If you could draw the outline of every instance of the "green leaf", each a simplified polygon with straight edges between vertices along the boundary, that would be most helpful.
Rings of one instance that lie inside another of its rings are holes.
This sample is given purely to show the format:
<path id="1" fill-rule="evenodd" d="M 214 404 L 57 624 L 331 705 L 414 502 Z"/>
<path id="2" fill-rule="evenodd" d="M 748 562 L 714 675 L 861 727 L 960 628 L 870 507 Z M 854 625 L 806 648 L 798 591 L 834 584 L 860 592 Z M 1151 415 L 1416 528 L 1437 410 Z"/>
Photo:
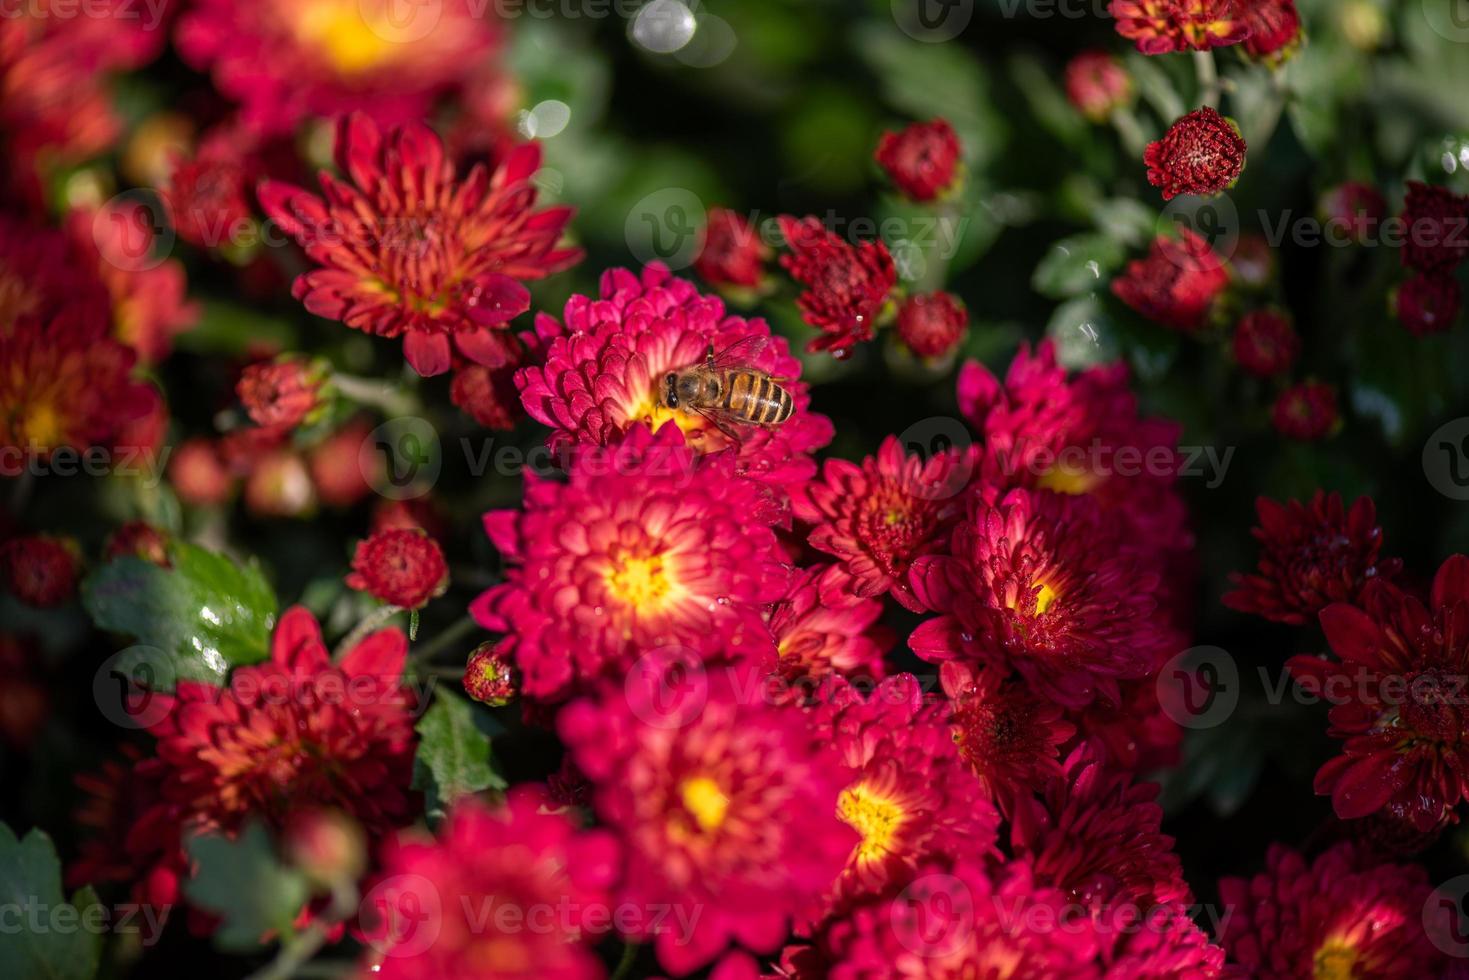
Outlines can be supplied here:
<path id="1" fill-rule="evenodd" d="M 290 323 L 222 300 L 207 298 L 202 301 L 200 317 L 196 327 L 177 336 L 176 345 L 181 349 L 209 353 L 243 353 L 257 345 L 278 349 L 290 349 L 296 346 L 295 331 Z"/>
<path id="2" fill-rule="evenodd" d="M 5 975 L 16 980 L 90 980 L 97 972 L 106 917 L 90 887 L 79 890 L 68 904 L 63 894 L 60 863 L 49 836 L 35 828 L 19 841 L 9 827 L 0 823 L 0 910 L 10 910 L 15 919 L 6 918 L 0 931 L 0 960 Z"/>
<path id="3" fill-rule="evenodd" d="M 117 558 L 90 575 L 83 585 L 83 603 L 99 628 L 132 636 L 140 643 L 158 648 L 174 661 L 174 673 L 181 678 L 221 681 L 232 666 L 265 660 L 277 610 L 275 594 L 256 565 L 240 565 L 228 557 L 180 540 L 170 547 L 171 568 L 163 568 L 135 557 Z"/>
<path id="4" fill-rule="evenodd" d="M 1056 242 L 1038 264 L 1032 278 L 1032 286 L 1037 292 L 1054 299 L 1072 297 L 1098 288 L 1110 279 L 1110 275 L 1121 263 L 1124 257 L 1124 250 L 1118 242 L 1102 234 L 1090 233 L 1072 236 Z"/>
<path id="5" fill-rule="evenodd" d="M 1158 216 L 1155 210 L 1135 199 L 1129 198 L 1113 198 L 1098 202 L 1093 209 L 1091 216 L 1099 232 L 1111 239 L 1132 248 L 1138 248 L 1150 242 L 1157 233 Z"/>
<path id="6" fill-rule="evenodd" d="M 184 890 L 191 903 L 223 919 L 214 936 L 215 943 L 223 949 L 244 951 L 259 948 L 270 933 L 287 934 L 310 893 L 306 879 L 299 872 L 282 864 L 263 825 L 251 822 L 234 840 L 220 835 L 195 835 L 186 845 L 191 860 L 197 863 L 197 872 L 185 883 Z"/>
<path id="7" fill-rule="evenodd" d="M 491 742 L 488 730 L 488 715 L 467 700 L 442 687 L 436 690 L 433 703 L 416 726 L 420 741 L 414 765 L 413 787 L 428 793 L 428 808 L 431 815 L 440 815 L 456 798 L 486 789 L 502 789 L 507 785 L 491 766 Z"/>

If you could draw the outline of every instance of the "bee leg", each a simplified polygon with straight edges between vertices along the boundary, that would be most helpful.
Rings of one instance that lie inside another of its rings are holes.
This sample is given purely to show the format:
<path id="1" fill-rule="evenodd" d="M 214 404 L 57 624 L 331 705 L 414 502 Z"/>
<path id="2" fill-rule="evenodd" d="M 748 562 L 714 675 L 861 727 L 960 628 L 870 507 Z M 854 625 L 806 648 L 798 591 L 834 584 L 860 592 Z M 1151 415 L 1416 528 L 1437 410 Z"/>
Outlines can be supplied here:
<path id="1" fill-rule="evenodd" d="M 709 370 L 715 370 L 715 349 L 712 344 L 708 346 L 706 353 L 706 365 Z"/>

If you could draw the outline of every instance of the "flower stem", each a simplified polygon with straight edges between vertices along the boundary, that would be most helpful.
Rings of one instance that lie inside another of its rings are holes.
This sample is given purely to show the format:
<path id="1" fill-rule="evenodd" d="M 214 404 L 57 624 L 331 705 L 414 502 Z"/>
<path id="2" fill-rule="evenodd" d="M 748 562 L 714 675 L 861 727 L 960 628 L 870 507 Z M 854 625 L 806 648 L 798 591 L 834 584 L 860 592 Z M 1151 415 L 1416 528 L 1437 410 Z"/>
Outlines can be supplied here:
<path id="1" fill-rule="evenodd" d="M 1117 107 L 1110 115 L 1110 120 L 1129 158 L 1141 158 L 1147 146 L 1147 141 L 1135 114 L 1130 107 Z"/>
<path id="2" fill-rule="evenodd" d="M 410 658 L 416 663 L 427 663 L 437 654 L 462 640 L 479 627 L 472 617 L 466 615 L 462 617 L 412 653 Z"/>
<path id="3" fill-rule="evenodd" d="M 339 662 L 367 636 L 381 627 L 396 614 L 402 611 L 402 607 L 391 605 L 385 605 L 370 613 L 339 642 L 333 654 L 333 662 Z"/>
<path id="4" fill-rule="evenodd" d="M 1221 87 L 1215 58 L 1212 51 L 1195 51 L 1193 56 L 1200 94 L 1200 105 L 1217 108 L 1220 99 Z"/>
<path id="5" fill-rule="evenodd" d="M 620 959 L 614 971 L 611 975 L 610 980 L 623 980 L 628 977 L 635 962 L 639 948 L 638 944 L 628 941 L 624 946 Z"/>
<path id="6" fill-rule="evenodd" d="M 312 925 L 283 943 L 275 959 L 260 970 L 251 975 L 247 980 L 288 980 L 296 975 L 324 946 L 332 928 L 352 915 L 358 905 L 358 892 L 354 883 L 346 882 L 333 887 L 331 904 Z"/>
<path id="7" fill-rule="evenodd" d="M 331 383 L 340 394 L 357 403 L 378 408 L 386 415 L 397 416 L 414 414 L 419 408 L 416 399 L 394 384 L 375 379 L 363 378 L 334 371 L 331 376 Z"/>

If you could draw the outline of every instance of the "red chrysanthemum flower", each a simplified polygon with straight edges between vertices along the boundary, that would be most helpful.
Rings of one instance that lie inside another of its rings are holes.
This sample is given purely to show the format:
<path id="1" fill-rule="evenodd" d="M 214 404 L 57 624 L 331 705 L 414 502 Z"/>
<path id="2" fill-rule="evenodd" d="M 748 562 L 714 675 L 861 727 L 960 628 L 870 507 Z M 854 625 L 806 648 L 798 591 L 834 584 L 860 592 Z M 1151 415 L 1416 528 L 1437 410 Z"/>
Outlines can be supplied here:
<path id="1" fill-rule="evenodd" d="M 516 368 L 512 365 L 496 368 L 470 363 L 455 369 L 450 388 L 450 395 L 452 403 L 481 426 L 497 431 L 511 432 L 525 413 L 514 379 Z"/>
<path id="2" fill-rule="evenodd" d="M 799 219 L 783 215 L 777 220 L 789 251 L 779 261 L 790 275 L 806 287 L 797 300 L 805 322 L 823 332 L 806 346 L 809 352 L 828 350 L 837 358 L 847 357 L 856 344 L 871 339 L 896 283 L 896 268 L 885 243 L 878 239 L 854 246 L 825 228 L 814 215 Z"/>
<path id="3" fill-rule="evenodd" d="M 860 836 L 834 888 L 837 900 L 884 892 L 890 884 L 907 880 L 921 862 L 932 859 L 984 858 L 994 846 L 999 817 L 984 788 L 957 749 L 948 724 L 949 706 L 943 702 L 925 703 L 924 691 L 912 674 L 899 674 L 881 681 L 866 698 L 844 681 L 837 680 L 825 687 L 814 718 L 819 739 L 835 749 L 847 771 L 846 782 L 837 799 L 837 815 Z"/>
<path id="4" fill-rule="evenodd" d="M 1397 288 L 1393 297 L 1394 311 L 1400 323 L 1413 335 L 1419 337 L 1445 331 L 1453 325 L 1462 308 L 1462 289 L 1456 277 L 1450 274 L 1426 272 L 1412 276 Z"/>
<path id="5" fill-rule="evenodd" d="M 1174 122 L 1162 139 L 1149 144 L 1144 153 L 1148 183 L 1161 188 L 1164 200 L 1170 200 L 1179 194 L 1214 196 L 1233 186 L 1245 166 L 1246 144 L 1234 122 L 1206 105 L 1183 116 Z"/>
<path id="6" fill-rule="evenodd" d="M 906 197 L 919 202 L 933 201 L 952 190 L 960 176 L 962 149 L 958 136 L 946 120 L 940 118 L 927 122 L 911 124 L 899 132 L 883 132 L 875 152 L 875 159 L 895 185 Z"/>
<path id="7" fill-rule="evenodd" d="M 941 358 L 952 352 L 962 340 L 968 328 L 968 312 L 961 302 L 951 293 L 939 291 L 933 293 L 910 296 L 899 305 L 896 322 L 896 329 L 899 340 L 918 357 L 933 359 Z"/>
<path id="8" fill-rule="evenodd" d="M 372 431 L 372 423 L 358 418 L 336 431 L 312 450 L 308 461 L 311 479 L 320 498 L 326 505 L 343 508 L 352 506 L 372 491 L 373 481 L 381 478 L 382 458 L 369 448 L 370 458 L 363 450 Z"/>
<path id="9" fill-rule="evenodd" d="M 259 175 L 251 138 L 231 127 L 221 127 L 205 136 L 191 158 L 176 159 L 160 193 L 171 223 L 181 238 L 199 247 L 222 248 L 234 245 L 234 237 L 255 227 L 250 191 Z"/>
<path id="10" fill-rule="evenodd" d="M 892 633 L 876 624 L 883 612 L 882 601 L 855 595 L 852 578 L 840 565 L 818 565 L 796 572 L 785 596 L 770 609 L 768 624 L 776 645 L 779 673 L 787 679 L 822 678 L 833 673 L 856 678 L 881 678 L 885 673 L 884 654 L 894 641 Z"/>
<path id="11" fill-rule="evenodd" d="M 357 545 L 352 562 L 353 572 L 347 576 L 346 583 L 349 587 L 367 592 L 383 602 L 407 609 L 419 609 L 446 590 L 450 575 L 441 547 L 421 529 L 386 529 L 376 531 Z"/>
<path id="12" fill-rule="evenodd" d="M 1275 66 L 1291 57 L 1300 46 L 1304 38 L 1301 19 L 1293 0 L 1237 0 L 1240 6 L 1241 14 L 1250 32 L 1243 42 L 1244 51 L 1251 57 L 1261 59 Z"/>
<path id="13" fill-rule="evenodd" d="M 977 363 L 965 363 L 958 376 L 958 400 L 962 415 L 983 444 L 983 481 L 991 486 L 1036 488 L 1095 498 L 1109 518 L 1123 521 L 1136 545 L 1173 558 L 1189 554 L 1192 544 L 1187 511 L 1177 487 L 1180 462 L 1176 449 L 1181 427 L 1168 419 L 1141 417 L 1125 363 L 1092 366 L 1072 376 L 1056 361 L 1054 345 L 1047 340 L 1032 353 L 1022 346 L 1002 380 Z"/>
<path id="14" fill-rule="evenodd" d="M 802 364 L 763 319 L 729 315 L 720 299 L 700 294 L 690 282 L 671 276 L 666 268 L 654 263 L 637 275 L 625 269 L 612 269 L 602 275 L 598 298 L 576 295 L 567 302 L 562 321 L 540 314 L 534 326 L 545 349 L 544 363 L 518 371 L 515 379 L 528 414 L 554 430 L 548 442 L 554 451 L 577 445 L 607 446 L 616 444 L 630 427 L 643 424 L 656 430 L 673 421 L 682 432 L 685 442 L 698 454 L 730 449 L 732 438 L 703 416 L 664 408 L 659 396 L 668 375 L 704 362 L 711 347 L 718 354 L 738 343 L 757 348 L 746 355 L 752 368 L 786 380 L 779 382 L 792 397 L 793 415 L 778 426 L 739 425 L 732 429 L 738 439 L 737 470 L 781 489 L 803 485 L 817 470 L 811 454 L 831 440 L 834 428 L 826 417 L 811 413 L 808 386 L 799 380 Z"/>
<path id="15" fill-rule="evenodd" d="M 75 595 L 80 569 L 80 551 L 75 541 L 48 535 L 37 534 L 12 538 L 0 545 L 0 585 L 22 602 L 33 607 L 44 608 L 60 605 Z"/>
<path id="16" fill-rule="evenodd" d="M 361 916 L 371 949 L 364 956 L 363 973 L 388 980 L 418 980 L 531 977 L 553 980 L 596 980 L 606 974 L 591 945 L 612 923 L 609 891 L 615 881 L 619 855 L 617 841 L 604 831 L 581 831 L 567 814 L 547 811 L 542 787 L 522 786 L 510 791 L 504 803 L 493 809 L 471 797 L 462 798 L 449 813 L 435 840 L 411 835 L 387 842 L 379 884 L 370 891 Z"/>
<path id="17" fill-rule="evenodd" d="M 737 476 L 727 455 L 700 458 L 682 443 L 676 428 L 667 425 L 655 435 L 635 426 L 619 446 L 604 451 L 585 447 L 574 455 L 568 483 L 527 476 L 523 509 L 492 511 L 483 518 L 487 534 L 508 562 L 504 582 L 481 594 L 470 610 L 485 629 L 509 632 L 509 647 L 523 675 L 526 695 L 546 701 L 558 700 L 603 674 L 620 677 L 637 656 L 667 645 L 742 657 L 767 658 L 774 650 L 763 607 L 785 595 L 790 575 L 772 529 L 780 511 L 761 484 Z"/>
<path id="18" fill-rule="evenodd" d="M 1012 827 L 1012 843 L 1017 855 L 1028 857 L 1037 881 L 1060 889 L 1069 900 L 1103 913 L 1125 904 L 1148 908 L 1156 904 L 1191 904 L 1192 897 L 1170 837 L 1161 833 L 1162 808 L 1154 802 L 1160 787 L 1154 783 L 1134 783 L 1132 773 L 1120 773 L 1102 764 L 1087 748 L 1079 748 L 1068 757 L 1058 778 L 1051 781 L 1039 798 L 1018 807 Z"/>
<path id="19" fill-rule="evenodd" d="M 499 643 L 482 643 L 474 650 L 467 662 L 462 684 L 466 692 L 474 699 L 496 707 L 505 705 L 517 696 L 519 685 L 516 669 Z"/>
<path id="20" fill-rule="evenodd" d="M 261 517 L 290 518 L 306 517 L 316 513 L 318 498 L 306 461 L 296 452 L 289 448 L 271 447 L 250 458 L 245 478 L 243 497 L 246 508 L 251 514 Z"/>
<path id="21" fill-rule="evenodd" d="M 1186 228 L 1180 228 L 1178 238 L 1162 235 L 1155 239 L 1146 258 L 1130 261 L 1123 274 L 1113 279 L 1111 289 L 1114 295 L 1150 321 L 1188 333 L 1196 331 L 1203 325 L 1215 299 L 1228 285 L 1229 275 L 1224 262 L 1205 239 Z"/>
<path id="22" fill-rule="evenodd" d="M 1233 339 L 1233 351 L 1236 362 L 1248 373 L 1267 378 L 1289 372 L 1301 350 L 1301 340 L 1287 315 L 1272 309 L 1252 310 L 1241 318 L 1236 326 Z"/>
<path id="23" fill-rule="evenodd" d="M 403 339 L 406 359 L 423 376 L 447 372 L 454 350 L 473 361 L 491 366 L 505 361 L 506 323 L 529 308 L 529 293 L 521 282 L 539 279 L 575 264 L 582 252 L 557 246 L 573 211 L 566 206 L 534 211 L 537 193 L 531 179 L 541 164 L 538 144 L 524 144 L 511 151 L 492 176 L 480 165 L 459 180 L 438 136 L 417 122 L 383 136 L 370 119 L 356 114 L 339 122 L 335 159 L 346 181 L 324 172 L 318 177 L 326 201 L 289 184 L 266 180 L 258 194 L 265 212 L 302 246 L 319 267 L 297 278 L 292 292 L 312 313 L 376 335 Z"/>
<path id="24" fill-rule="evenodd" d="M 1305 441 L 1318 440 L 1332 433 L 1339 423 L 1338 399 L 1335 387 L 1324 382 L 1306 381 L 1290 387 L 1279 395 L 1272 409 L 1272 421 L 1277 431 L 1290 438 Z"/>
<path id="25" fill-rule="evenodd" d="M 964 492 L 976 467 L 975 450 L 948 449 L 926 459 L 906 453 L 897 437 L 887 436 L 875 456 L 867 457 L 859 464 L 835 458 L 824 461 L 820 481 L 813 481 L 792 499 L 796 516 L 813 525 L 809 540 L 811 546 L 837 557 L 853 578 L 853 589 L 858 596 L 871 597 L 889 593 L 908 609 L 920 610 L 907 581 L 908 568 L 917 557 L 943 550 L 952 529 L 965 512 Z"/>
<path id="26" fill-rule="evenodd" d="M 1094 122 L 1103 122 L 1117 109 L 1127 106 L 1133 98 L 1133 82 L 1131 76 L 1119 60 L 1107 51 L 1089 51 L 1075 56 L 1066 66 L 1064 79 L 1065 91 L 1070 102 L 1083 116 Z"/>
<path id="27" fill-rule="evenodd" d="M 1348 181 L 1330 188 L 1322 195 L 1318 208 L 1323 224 L 1327 226 L 1328 241 L 1337 241 L 1337 233 L 1334 229 L 1340 229 L 1341 236 L 1352 242 L 1370 241 L 1381 229 L 1381 224 L 1387 213 L 1387 202 L 1379 190 L 1371 184 L 1355 181 Z"/>
<path id="28" fill-rule="evenodd" d="M 1225 952 L 1220 946 L 1214 945 L 1189 915 L 1189 909 L 1180 905 L 1159 905 L 1144 913 L 1134 913 L 1131 908 L 1113 914 L 1097 929 L 1101 948 L 1100 962 L 1105 980 L 1209 980 L 1224 976 Z"/>
<path id="29" fill-rule="evenodd" d="M 721 207 L 714 207 L 709 209 L 701 243 L 693 264 L 694 272 L 714 287 L 734 287 L 744 289 L 759 289 L 765 280 L 765 265 L 773 250 L 762 240 L 759 230 L 740 213 Z"/>
<path id="30" fill-rule="evenodd" d="M 210 73 L 219 92 L 242 103 L 242 117 L 253 129 L 282 133 L 308 117 L 328 117 L 357 110 L 368 112 L 383 124 L 401 124 L 427 117 L 435 97 L 462 82 L 499 45 L 500 32 L 495 20 L 469 0 L 456 0 L 396 7 L 391 0 L 262 0 L 244 6 L 231 0 L 200 0 L 181 17 L 174 39 L 182 56 L 193 68 Z"/>
<path id="31" fill-rule="evenodd" d="M 1368 863 L 1349 845 L 1341 843 L 1309 862 L 1300 853 L 1276 844 L 1268 850 L 1266 870 L 1252 879 L 1228 878 L 1220 880 L 1220 899 L 1232 913 L 1221 922 L 1222 940 L 1231 964 L 1257 980 L 1295 980 L 1302 977 L 1332 978 L 1371 977 L 1386 980 L 1408 980 L 1436 976 L 1445 959 L 1430 942 L 1424 928 L 1424 908 L 1432 889 L 1421 866 Z"/>
<path id="32" fill-rule="evenodd" d="M 1079 921 L 1059 890 L 1038 884 L 1026 862 L 1011 862 L 988 873 L 977 859 L 957 863 L 937 862 L 922 864 L 901 890 L 872 898 L 821 924 L 808 943 L 787 948 L 782 955 L 780 975 L 803 980 L 864 980 L 868 978 L 941 979 L 1012 977 L 1047 980 L 1099 980 L 1101 973 L 1093 964 L 1099 950 L 1098 936 L 1085 919 Z"/>
<path id="33" fill-rule="evenodd" d="M 738 694 L 739 681 L 724 670 L 689 673 L 687 663 L 676 657 L 654 663 L 646 661 L 624 679 L 605 687 L 599 698 L 576 701 L 561 712 L 557 726 L 577 765 L 593 783 L 595 812 L 622 840 L 627 855 L 619 901 L 641 909 L 662 907 L 674 910 L 664 921 L 637 923 L 632 935 L 653 941 L 661 965 L 679 975 L 712 961 L 731 941 L 759 953 L 772 953 L 787 936 L 793 919 L 813 908 L 841 870 L 855 837 L 837 815 L 843 768 L 822 748 L 803 711 Z"/>
<path id="34" fill-rule="evenodd" d="M 314 617 L 302 607 L 287 610 L 274 631 L 270 661 L 235 669 L 226 688 L 195 680 L 180 680 L 173 695 L 154 694 L 162 717 L 148 729 L 158 740 L 157 752 L 168 771 L 162 787 L 166 799 L 181 809 L 184 820 L 207 829 L 237 830 L 247 818 L 261 818 L 280 828 L 293 810 L 308 806 L 331 806 L 351 815 L 374 835 L 401 825 L 411 814 L 409 787 L 414 749 L 412 695 L 401 685 L 408 644 L 397 629 L 380 630 L 360 642 L 337 663 L 332 662 Z"/>
<path id="35" fill-rule="evenodd" d="M 1059 747 L 1075 733 L 1075 727 L 1064 718 L 1062 707 L 1032 692 L 1023 682 L 1004 677 L 998 669 L 976 669 L 967 664 L 952 661 L 941 664 L 940 675 L 943 688 L 952 705 L 953 738 L 961 755 L 1004 813 L 1013 813 L 1015 803 L 1060 774 Z"/>
<path id="36" fill-rule="evenodd" d="M 163 567 L 170 567 L 171 563 L 168 554 L 169 537 L 166 532 L 144 521 L 131 521 L 120 526 L 108 538 L 103 556 L 109 561 L 121 557 L 137 557 Z"/>
<path id="37" fill-rule="evenodd" d="M 1160 701 L 1157 680 L 1150 678 L 1120 683 L 1121 701 L 1114 705 L 1098 701 L 1068 715 L 1078 730 L 1077 740 L 1071 744 L 1088 743 L 1097 757 L 1108 766 L 1136 773 L 1148 773 L 1175 766 L 1179 763 L 1184 730 L 1164 709 Z"/>
<path id="38" fill-rule="evenodd" d="M 236 385 L 236 392 L 248 415 L 258 426 L 288 431 L 303 423 L 320 405 L 320 392 L 324 371 L 300 358 L 290 357 L 283 359 L 253 364 L 246 367 Z"/>
<path id="39" fill-rule="evenodd" d="M 6 325 L 0 336 L 15 333 L 20 322 L 50 322 L 67 309 L 85 315 L 85 319 L 107 320 L 110 297 L 98 274 L 96 267 L 77 261 L 68 237 L 55 230 L 29 224 L 0 213 L 0 324 Z"/>
<path id="40" fill-rule="evenodd" d="M 1401 567 L 1400 560 L 1382 558 L 1383 531 L 1377 522 L 1374 500 L 1366 496 L 1358 499 L 1347 509 L 1339 495 L 1318 490 L 1308 505 L 1294 500 L 1282 504 L 1262 496 L 1256 501 L 1259 523 L 1251 532 L 1260 544 L 1260 557 L 1256 573 L 1230 576 L 1235 588 L 1221 600 L 1229 608 L 1277 622 L 1301 625 L 1335 602 L 1354 603 L 1367 583 L 1376 578 L 1392 579 Z"/>
<path id="41" fill-rule="evenodd" d="M 1406 227 L 1402 254 L 1403 265 L 1421 272 L 1450 272 L 1469 255 L 1469 229 L 1465 226 L 1469 218 L 1469 200 L 1443 187 L 1409 180 L 1401 219 Z"/>
<path id="42" fill-rule="evenodd" d="M 1336 815 L 1350 820 L 1388 809 L 1423 833 L 1436 827 L 1450 810 L 1469 797 L 1469 712 L 1463 701 L 1463 680 L 1469 670 L 1469 560 L 1458 554 L 1442 563 L 1426 602 L 1382 580 L 1373 580 L 1363 589 L 1356 606 L 1338 603 L 1325 608 L 1319 617 L 1328 642 L 1340 663 L 1305 655 L 1292 658 L 1287 665 L 1302 687 L 1330 701 L 1331 735 L 1345 740 L 1342 754 L 1325 763 L 1314 783 L 1318 794 L 1331 794 Z"/>
<path id="43" fill-rule="evenodd" d="M 1105 520 L 1093 499 L 1038 491 L 1014 490 L 994 504 L 978 493 L 971 498 L 968 516 L 954 531 L 951 554 L 919 557 L 910 570 L 912 592 L 923 606 L 943 614 L 922 624 L 910 637 L 910 648 L 931 663 L 955 659 L 994 661 L 1014 667 L 1043 694 L 1068 707 L 1082 707 L 1098 696 L 1114 704 L 1120 699 L 1118 680 L 1144 677 L 1156 667 L 1169 633 L 1157 614 L 1158 572 L 1148 569 L 1115 523 Z"/>
<path id="44" fill-rule="evenodd" d="M 1248 37 L 1250 28 L 1236 0 L 1110 0 L 1108 11 L 1117 21 L 1117 31 L 1123 37 L 1134 40 L 1140 53 L 1152 55 L 1189 50 L 1203 51 L 1238 43 Z"/>

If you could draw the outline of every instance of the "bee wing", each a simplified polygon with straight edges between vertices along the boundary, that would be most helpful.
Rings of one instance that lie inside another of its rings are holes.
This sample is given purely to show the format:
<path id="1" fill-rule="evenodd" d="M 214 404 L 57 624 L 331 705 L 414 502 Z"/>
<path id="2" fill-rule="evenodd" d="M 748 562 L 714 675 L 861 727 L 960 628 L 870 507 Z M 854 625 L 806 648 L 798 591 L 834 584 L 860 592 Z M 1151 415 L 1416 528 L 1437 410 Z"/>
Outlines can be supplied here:
<path id="1" fill-rule="evenodd" d="M 708 407 L 701 407 L 694 410 L 713 425 L 736 445 L 740 445 L 744 441 L 738 430 L 738 426 L 749 424 L 723 409 Z"/>
<path id="2" fill-rule="evenodd" d="M 713 368 L 718 369 L 727 369 L 735 367 L 749 367 L 754 365 L 770 344 L 772 337 L 765 335 L 752 335 L 733 342 L 713 356 Z"/>

